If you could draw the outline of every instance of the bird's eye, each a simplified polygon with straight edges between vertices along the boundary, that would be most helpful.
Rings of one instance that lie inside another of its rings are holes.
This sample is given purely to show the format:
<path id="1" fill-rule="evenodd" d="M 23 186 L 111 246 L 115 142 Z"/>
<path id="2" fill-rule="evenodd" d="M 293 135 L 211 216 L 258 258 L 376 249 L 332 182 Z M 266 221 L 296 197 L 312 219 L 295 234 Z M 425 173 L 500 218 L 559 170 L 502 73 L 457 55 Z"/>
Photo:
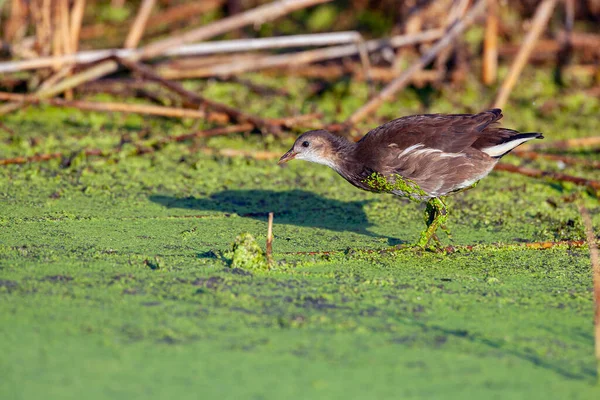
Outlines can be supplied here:
<path id="1" fill-rule="evenodd" d="M 303 147 L 309 147 L 310 143 L 308 141 L 304 141 L 302 144 Z"/>

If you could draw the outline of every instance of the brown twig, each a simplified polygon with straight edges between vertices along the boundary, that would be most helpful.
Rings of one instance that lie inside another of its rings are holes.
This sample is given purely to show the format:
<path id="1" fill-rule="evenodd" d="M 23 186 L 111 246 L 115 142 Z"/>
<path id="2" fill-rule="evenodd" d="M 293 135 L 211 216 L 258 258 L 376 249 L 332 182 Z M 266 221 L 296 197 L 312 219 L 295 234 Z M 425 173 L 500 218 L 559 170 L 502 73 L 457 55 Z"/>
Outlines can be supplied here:
<path id="1" fill-rule="evenodd" d="M 372 99 L 363 106 L 354 112 L 346 121 L 346 125 L 351 126 L 363 119 L 368 115 L 373 114 L 376 109 L 380 107 L 382 103 L 389 100 L 400 90 L 407 86 L 414 74 L 420 71 L 432 61 L 441 50 L 449 46 L 459 34 L 460 34 L 475 21 L 478 16 L 484 11 L 486 4 L 486 0 L 480 0 L 466 15 L 463 19 L 454 24 L 447 32 L 445 36 L 433 45 L 419 60 L 406 70 L 380 92 L 378 96 Z"/>
<path id="2" fill-rule="evenodd" d="M 592 273 L 595 315 L 594 321 L 595 353 L 597 364 L 597 377 L 600 383 L 600 256 L 596 239 L 594 232 L 592 219 L 587 209 L 583 203 L 583 201 L 579 201 L 579 210 L 582 218 L 590 253 L 590 257 Z"/>
<path id="3" fill-rule="evenodd" d="M 525 150 L 537 150 L 550 149 L 565 150 L 575 148 L 584 148 L 589 147 L 600 146 L 600 136 L 593 136 L 591 137 L 574 138 L 556 141 L 551 141 L 546 143 L 526 144 L 520 147 Z"/>
<path id="4" fill-rule="evenodd" d="M 531 27 L 511 67 L 507 76 L 502 85 L 494 102 L 493 107 L 498 108 L 503 108 L 507 101 L 513 88 L 517 81 L 539 37 L 543 30 L 547 25 L 556 4 L 557 0 L 543 0 L 539 5 L 534 16 Z"/>
<path id="5" fill-rule="evenodd" d="M 596 192 L 600 191 L 600 181 L 568 175 L 550 171 L 546 171 L 524 167 L 503 163 L 498 163 L 495 168 L 495 170 L 516 173 L 527 176 L 537 178 L 544 178 L 553 181 L 569 182 L 581 186 L 585 186 L 591 188 Z"/>
<path id="6" fill-rule="evenodd" d="M 175 74 L 183 75 L 187 78 L 192 78 L 212 76 L 226 76 L 277 67 L 299 66 L 316 62 L 351 56 L 361 53 L 361 46 L 352 44 L 348 45 L 335 46 L 318 49 L 279 55 L 272 55 L 257 59 L 253 59 L 242 62 L 234 59 L 231 63 L 214 65 L 196 69 L 177 72 Z M 443 35 L 443 31 L 437 29 L 410 35 L 403 35 L 390 38 L 369 41 L 365 43 L 363 53 L 376 51 L 386 46 L 395 48 L 437 39 Z M 161 71 L 161 75 L 171 78 L 168 71 Z M 364 73 L 368 76 L 369 65 Z M 366 54 L 360 57 L 365 62 Z M 352 40 L 359 40 L 359 36 Z"/>
<path id="7" fill-rule="evenodd" d="M 282 69 L 266 70 L 265 73 L 275 74 L 279 75 L 284 74 L 290 76 L 298 76 L 308 78 L 331 80 L 339 78 L 346 75 L 351 75 L 353 79 L 361 81 L 366 79 L 362 69 L 358 68 L 352 63 L 345 63 L 342 65 L 317 65 L 305 66 L 301 68 L 295 68 L 292 66 Z M 433 70 L 426 70 L 415 73 L 409 82 L 417 86 L 422 86 L 429 83 L 440 81 L 442 77 L 439 71 Z M 397 78 L 398 73 L 394 68 L 378 67 L 371 67 L 371 77 L 374 81 L 389 82 Z"/>
<path id="8" fill-rule="evenodd" d="M 282 88 L 260 84 L 251 81 L 251 80 L 240 78 L 236 76 L 231 76 L 229 77 L 216 77 L 216 81 L 217 80 L 221 82 L 231 82 L 236 83 L 242 85 L 246 87 L 253 92 L 259 95 L 264 96 L 274 95 L 281 96 L 290 96 L 290 92 L 284 88 Z"/>
<path id="9" fill-rule="evenodd" d="M 253 124 L 259 129 L 264 130 L 266 129 L 271 132 L 276 134 L 280 133 L 280 127 L 269 120 L 264 119 L 260 117 L 248 114 L 232 107 L 206 98 L 199 95 L 186 89 L 179 83 L 164 79 L 150 68 L 142 64 L 132 61 L 124 59 L 118 61 L 129 69 L 138 73 L 147 79 L 154 81 L 166 88 L 178 94 L 190 102 L 199 106 L 206 106 L 219 112 L 227 114 L 234 120 L 238 122 L 249 122 Z"/>
<path id="10" fill-rule="evenodd" d="M 600 35 L 591 33 L 575 32 L 569 32 L 565 30 L 558 33 L 556 39 L 539 39 L 536 44 L 530 56 L 532 61 L 554 60 L 556 53 L 560 52 L 565 42 L 569 41 L 573 50 L 585 51 L 593 56 L 600 54 Z M 521 46 L 510 43 L 506 43 L 499 47 L 499 57 L 508 57 L 515 56 L 520 51 Z"/>
<path id="11" fill-rule="evenodd" d="M 581 158 L 573 157 L 551 154 L 544 153 L 540 153 L 533 151 L 519 150 L 515 150 L 511 153 L 521 158 L 533 160 L 540 159 L 546 159 L 563 163 L 567 165 L 581 165 L 592 168 L 596 169 L 600 169 L 600 161 L 589 160 Z"/>
<path id="12" fill-rule="evenodd" d="M 17 157 L 4 159 L 0 159 L 0 165 L 19 164 L 25 164 L 34 162 L 47 161 L 54 159 L 63 157 L 63 153 L 53 153 L 49 154 L 44 154 L 27 157 Z"/>
<path id="13" fill-rule="evenodd" d="M 143 34 L 147 23 L 153 8 L 157 0 L 143 0 L 140 6 L 137 14 L 128 34 L 124 44 L 124 48 L 136 48 L 141 40 Z"/>
<path id="14" fill-rule="evenodd" d="M 207 112 L 200 110 L 172 107 L 138 104 L 133 104 L 110 102 L 71 101 L 55 98 L 43 100 L 30 96 L 10 93 L 0 92 L 0 100 L 9 100 L 17 103 L 9 103 L 21 106 L 29 104 L 37 104 L 46 103 L 55 106 L 75 108 L 90 111 L 115 112 L 135 113 L 177 118 L 195 118 L 206 119 L 211 122 L 224 123 L 230 122 L 227 114 L 216 112 Z"/>

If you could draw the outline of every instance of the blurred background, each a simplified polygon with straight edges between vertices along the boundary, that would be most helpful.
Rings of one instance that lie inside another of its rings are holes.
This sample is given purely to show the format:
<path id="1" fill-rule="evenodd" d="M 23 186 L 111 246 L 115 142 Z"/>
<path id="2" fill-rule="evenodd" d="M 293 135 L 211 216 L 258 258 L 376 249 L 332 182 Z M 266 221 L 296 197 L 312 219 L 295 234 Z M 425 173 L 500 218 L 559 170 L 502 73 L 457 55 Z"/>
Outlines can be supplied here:
<path id="1" fill-rule="evenodd" d="M 188 1 L 166 0 L 123 1 L 65 0 L 9 0 L 0 2 L 1 41 L 0 64 L 0 115 L 17 114 L 33 107 L 46 106 L 124 116 L 95 118 L 141 118 L 138 128 L 156 121 L 168 121 L 169 131 L 180 135 L 154 137 L 150 143 L 135 142 L 141 154 L 167 142 L 201 140 L 199 147 L 209 144 L 201 138 L 254 133 L 265 139 L 257 145 L 267 153 L 252 153 L 255 157 L 276 158 L 269 152 L 276 138 L 288 141 L 304 130 L 321 127 L 356 138 L 377 124 L 408 114 L 423 112 L 478 112 L 489 107 L 503 107 L 508 122 L 518 129 L 537 130 L 555 126 L 560 115 L 584 119 L 595 112 L 600 94 L 600 0 L 487 1 L 453 0 L 425 1 L 352 0 L 340 1 L 316 0 L 287 1 L 221 0 Z M 577 144 L 556 143 L 555 148 L 574 146 L 596 149 L 600 142 L 591 121 L 584 130 L 573 130 L 567 122 L 549 136 L 549 140 L 578 139 Z M 67 149 L 54 146 L 52 154 L 34 146 L 23 152 L 4 150 L 19 160 L 4 159 L 3 164 L 23 161 L 17 156 L 45 158 L 63 157 Z M 523 146 L 522 159 L 549 158 L 568 164 L 580 162 L 566 157 L 528 152 Z M 89 157 L 104 154 L 108 149 L 95 147 L 84 150 Z M 203 150 L 230 154 L 219 144 Z M 121 134 L 121 142 L 134 140 Z M 587 161 L 587 166 L 597 166 L 597 161 Z"/>

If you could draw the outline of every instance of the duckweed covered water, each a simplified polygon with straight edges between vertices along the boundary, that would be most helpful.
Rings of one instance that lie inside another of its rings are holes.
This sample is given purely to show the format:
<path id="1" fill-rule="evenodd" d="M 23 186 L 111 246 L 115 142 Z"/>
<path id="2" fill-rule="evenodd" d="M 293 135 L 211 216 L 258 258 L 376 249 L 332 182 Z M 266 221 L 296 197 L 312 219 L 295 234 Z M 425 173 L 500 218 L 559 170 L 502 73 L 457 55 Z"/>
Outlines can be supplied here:
<path id="1" fill-rule="evenodd" d="M 169 144 L 156 152 L 135 157 L 131 141 L 151 144 L 163 136 L 187 133 L 192 123 L 44 108 L 26 110 L 2 120 L 11 132 L 0 130 L 1 157 L 61 151 L 72 157 L 34 164 L 4 166 L 0 171 L 0 397 L 5 399 L 154 398 L 293 399 L 298 398 L 597 399 L 600 395 L 596 382 L 592 331 L 593 309 L 588 249 L 562 246 L 543 251 L 522 247 L 522 242 L 581 240 L 585 235 L 572 195 L 578 188 L 494 171 L 474 189 L 449 197 L 451 238 L 445 244 L 476 246 L 449 254 L 412 250 L 393 253 L 367 251 L 415 241 L 423 226 L 423 205 L 357 190 L 327 168 L 297 161 L 282 169 L 272 161 L 207 156 L 195 151 L 192 143 Z M 538 83 L 515 94 L 514 105 L 505 109 L 504 125 L 526 131 L 541 130 L 549 140 L 598 134 L 598 101 L 566 98 L 561 109 L 540 115 L 539 105 L 552 95 Z M 274 267 L 268 271 L 246 268 L 257 263 L 232 263 L 232 244 L 240 233 L 248 232 L 265 248 L 267 212 L 275 212 Z M 431 112 L 481 111 L 473 106 L 484 103 L 485 89 L 476 88 L 458 99 L 455 93 L 442 93 Z M 233 136 L 207 139 L 204 145 L 284 151 L 288 144 L 252 136 L 245 140 Z M 380 114 L 388 118 L 422 111 L 416 93 L 407 91 L 397 103 L 386 105 Z M 351 111 L 367 91 L 358 85 L 352 99 L 323 96 L 318 102 L 319 109 Z M 238 87 L 240 104 L 250 104 L 250 112 L 288 114 L 277 101 L 274 112 Z M 71 151 L 89 147 L 109 149 L 122 142 L 121 152 L 109 157 L 85 157 Z M 597 227 L 600 223 L 598 199 L 583 193 Z M 598 171 L 568 166 L 563 172 L 598 179 Z M 297 95 L 286 103 L 307 113 L 306 100 Z M 225 86 L 209 85 L 203 90 L 217 99 Z M 582 151 L 570 155 L 598 160 L 599 154 Z M 542 161 L 531 166 L 557 169 L 556 163 Z M 302 81 L 290 80 L 290 90 L 300 92 Z"/>

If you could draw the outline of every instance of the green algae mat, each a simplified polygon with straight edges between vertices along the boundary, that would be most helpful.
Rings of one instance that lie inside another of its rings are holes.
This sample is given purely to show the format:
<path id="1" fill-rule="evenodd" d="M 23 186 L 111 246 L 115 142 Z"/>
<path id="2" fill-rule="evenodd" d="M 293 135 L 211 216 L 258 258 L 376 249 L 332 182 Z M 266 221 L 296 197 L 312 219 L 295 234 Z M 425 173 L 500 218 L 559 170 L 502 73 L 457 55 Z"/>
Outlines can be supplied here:
<path id="1" fill-rule="evenodd" d="M 455 252 L 375 251 L 416 240 L 423 226 L 423 205 L 359 191 L 325 167 L 297 162 L 283 168 L 270 161 L 215 156 L 196 151 L 196 145 L 283 152 L 293 141 L 237 135 L 167 145 L 151 153 L 136 156 L 132 142 L 151 144 L 167 136 L 190 132 L 193 122 L 88 113 L 52 108 L 28 109 L 3 119 L 0 140 L 1 158 L 93 148 L 121 150 L 106 157 L 74 155 L 46 162 L 2 166 L 0 174 L 0 399 L 160 398 L 197 399 L 600 399 L 593 353 L 591 275 L 587 247 L 562 245 L 543 250 L 527 247 L 525 243 L 583 240 L 584 231 L 572 193 L 580 193 L 599 227 L 600 209 L 597 198 L 569 185 L 495 171 L 476 188 L 449 198 L 451 239 L 441 234 L 443 243 L 455 246 Z M 539 113 L 543 100 L 557 95 L 545 85 L 516 91 L 514 105 L 505 109 L 504 125 L 526 131 L 541 130 L 548 140 L 595 135 L 600 129 L 598 101 L 566 95 L 558 109 Z M 267 212 L 274 212 L 274 264 L 270 271 L 232 267 L 231 245 L 240 233 L 249 233 L 265 248 Z M 490 93 L 475 88 L 466 94 L 442 93 L 431 112 L 478 111 L 472 104 L 484 104 Z M 328 117 L 340 119 L 364 100 L 365 87 L 359 87 L 336 105 L 327 95 L 315 101 Z M 287 115 L 281 101 L 270 107 L 252 103 L 241 87 L 209 84 L 201 90 L 218 98 L 235 90 L 251 112 Z M 382 119 L 421 112 L 418 93 L 406 92 L 403 99 L 380 110 Z M 597 170 L 540 161 L 530 166 L 599 179 Z M 600 154 L 585 150 L 570 150 L 569 156 L 598 160 Z M 305 113 L 309 107 L 301 96 L 287 101 Z M 523 162 L 510 155 L 507 162 Z"/>

